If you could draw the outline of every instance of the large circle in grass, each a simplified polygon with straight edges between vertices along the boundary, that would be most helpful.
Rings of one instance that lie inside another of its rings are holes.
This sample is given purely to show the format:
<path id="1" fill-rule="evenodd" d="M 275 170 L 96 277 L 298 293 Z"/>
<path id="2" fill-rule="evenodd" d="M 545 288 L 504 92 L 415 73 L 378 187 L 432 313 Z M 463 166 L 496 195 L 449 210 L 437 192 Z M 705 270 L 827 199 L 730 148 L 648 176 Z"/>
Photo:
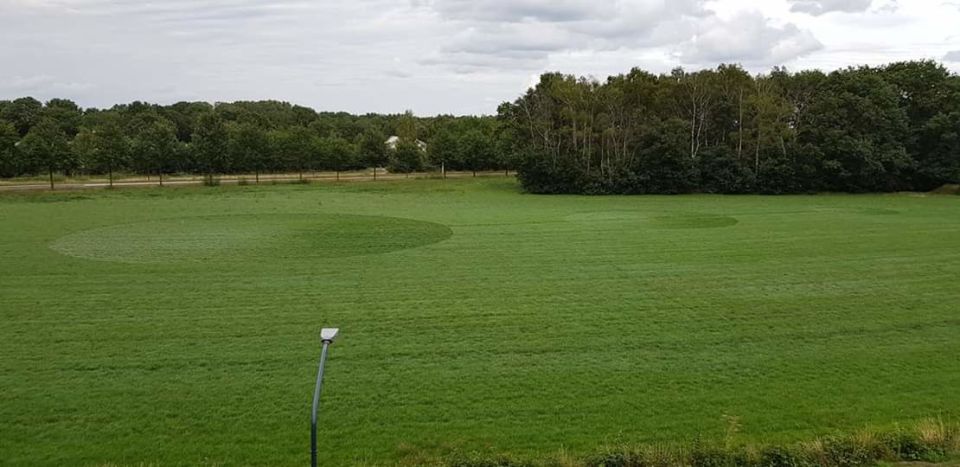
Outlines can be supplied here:
<path id="1" fill-rule="evenodd" d="M 252 215 L 189 217 L 116 225 L 77 232 L 61 238 L 50 245 L 52 249 L 66 255 L 87 259 L 129 263 L 154 263 L 220 261 L 270 261 L 288 259 L 316 259 L 378 254 L 418 247 L 443 241 L 453 234 L 446 225 L 403 218 L 340 214 L 257 214 Z"/>
<path id="2" fill-rule="evenodd" d="M 682 212 L 659 215 L 654 215 L 637 211 L 621 210 L 617 211 L 598 211 L 577 213 L 567 216 L 566 220 L 577 223 L 586 224 L 629 223 L 647 228 L 658 229 L 700 229 L 730 227 L 739 223 L 738 219 L 733 217 L 698 213 Z"/>
<path id="3" fill-rule="evenodd" d="M 727 216 L 723 216 L 700 214 L 685 214 L 683 215 L 666 215 L 653 217 L 649 219 L 649 223 L 653 228 L 672 229 L 700 229 L 729 227 L 738 224 L 739 221 L 735 218 Z"/>

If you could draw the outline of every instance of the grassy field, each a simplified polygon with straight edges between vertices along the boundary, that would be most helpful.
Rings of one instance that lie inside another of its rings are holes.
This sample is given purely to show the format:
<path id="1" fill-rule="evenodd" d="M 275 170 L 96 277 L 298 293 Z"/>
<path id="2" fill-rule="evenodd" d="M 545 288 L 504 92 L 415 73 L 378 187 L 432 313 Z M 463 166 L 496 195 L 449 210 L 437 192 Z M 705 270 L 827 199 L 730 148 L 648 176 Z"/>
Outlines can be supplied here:
<path id="1" fill-rule="evenodd" d="M 725 437 L 732 426 L 743 442 L 780 442 L 871 426 L 883 427 L 937 416 L 953 420 L 960 414 L 960 197 L 905 195 L 761 197 L 551 197 L 520 194 L 513 180 L 495 179 L 242 187 L 156 189 L 0 195 L 0 464 L 305 464 L 309 459 L 309 410 L 319 350 L 317 334 L 323 324 L 342 327 L 341 338 L 332 348 L 324 394 L 320 449 L 326 465 L 397 462 L 455 450 L 504 452 L 520 456 L 592 452 L 604 444 L 658 442 Z"/>

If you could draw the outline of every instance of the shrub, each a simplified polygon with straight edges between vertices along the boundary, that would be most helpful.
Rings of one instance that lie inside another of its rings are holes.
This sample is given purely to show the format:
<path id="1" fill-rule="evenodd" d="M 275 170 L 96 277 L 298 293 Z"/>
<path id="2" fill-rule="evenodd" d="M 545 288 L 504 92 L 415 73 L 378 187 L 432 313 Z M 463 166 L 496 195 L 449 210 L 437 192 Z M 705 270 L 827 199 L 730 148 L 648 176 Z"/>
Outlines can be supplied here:
<path id="1" fill-rule="evenodd" d="M 804 454 L 801 450 L 794 448 L 790 448 L 778 446 L 765 448 L 760 454 L 760 464 L 765 467 L 813 467 L 817 465 L 809 456 Z"/>
<path id="2" fill-rule="evenodd" d="M 460 453 L 453 456 L 447 465 L 451 467 L 533 467 L 534 464 L 527 462 L 513 460 L 503 455 L 492 455 L 474 452 L 467 454 Z"/>
<path id="3" fill-rule="evenodd" d="M 400 141 L 394 150 L 390 151 L 388 167 L 389 171 L 395 173 L 410 173 L 422 170 L 424 166 L 423 160 L 425 155 L 418 145 L 412 142 Z"/>
<path id="4" fill-rule="evenodd" d="M 624 452 L 620 451 L 621 452 L 610 452 L 598 455 L 587 459 L 585 464 L 590 467 L 627 467 L 644 465 L 641 463 L 637 462 Z"/>
<path id="5" fill-rule="evenodd" d="M 861 431 L 851 435 L 819 438 L 809 442 L 786 445 L 753 446 L 749 445 L 733 445 L 730 428 L 724 441 L 717 443 L 695 441 L 687 447 L 655 445 L 620 445 L 606 448 L 598 453 L 577 459 L 565 453 L 560 457 L 528 461 L 513 459 L 507 456 L 475 453 L 453 456 L 442 465 L 461 467 L 567 466 L 602 467 L 665 467 L 669 466 L 712 467 L 845 467 L 875 465 L 879 462 L 925 461 L 930 462 L 940 461 L 960 451 L 960 427 L 946 424 L 938 420 L 928 420 L 915 425 L 912 430 L 876 431 Z"/>

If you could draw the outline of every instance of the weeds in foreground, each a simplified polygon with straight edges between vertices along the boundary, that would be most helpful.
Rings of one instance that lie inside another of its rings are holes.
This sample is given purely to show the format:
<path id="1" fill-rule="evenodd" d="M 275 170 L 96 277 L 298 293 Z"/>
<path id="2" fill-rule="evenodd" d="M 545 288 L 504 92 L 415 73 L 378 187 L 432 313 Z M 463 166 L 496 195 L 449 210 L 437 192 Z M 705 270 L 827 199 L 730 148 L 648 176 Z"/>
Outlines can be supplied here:
<path id="1" fill-rule="evenodd" d="M 454 454 L 430 464 L 457 467 L 662 467 L 674 466 L 697 467 L 849 467 L 877 465 L 882 462 L 940 462 L 960 453 L 960 425 L 950 425 L 937 418 L 923 421 L 908 429 L 898 428 L 891 430 L 864 430 L 845 436 L 822 437 L 810 441 L 786 445 L 762 445 L 734 444 L 732 438 L 738 427 L 737 420 L 728 420 L 728 433 L 724 440 L 717 442 L 696 441 L 688 445 L 624 445 L 607 447 L 597 454 L 579 458 L 565 452 L 542 459 L 526 459 L 472 452 Z"/>

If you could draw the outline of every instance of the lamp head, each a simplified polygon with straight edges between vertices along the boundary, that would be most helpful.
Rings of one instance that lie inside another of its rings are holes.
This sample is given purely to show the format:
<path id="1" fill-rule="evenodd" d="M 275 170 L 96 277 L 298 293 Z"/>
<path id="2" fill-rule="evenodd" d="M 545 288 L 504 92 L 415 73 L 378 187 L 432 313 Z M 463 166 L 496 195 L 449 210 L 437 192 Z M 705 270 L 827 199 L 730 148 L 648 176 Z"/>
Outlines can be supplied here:
<path id="1" fill-rule="evenodd" d="M 320 333 L 320 338 L 322 342 L 328 343 L 332 343 L 339 332 L 339 328 L 323 328 Z"/>

